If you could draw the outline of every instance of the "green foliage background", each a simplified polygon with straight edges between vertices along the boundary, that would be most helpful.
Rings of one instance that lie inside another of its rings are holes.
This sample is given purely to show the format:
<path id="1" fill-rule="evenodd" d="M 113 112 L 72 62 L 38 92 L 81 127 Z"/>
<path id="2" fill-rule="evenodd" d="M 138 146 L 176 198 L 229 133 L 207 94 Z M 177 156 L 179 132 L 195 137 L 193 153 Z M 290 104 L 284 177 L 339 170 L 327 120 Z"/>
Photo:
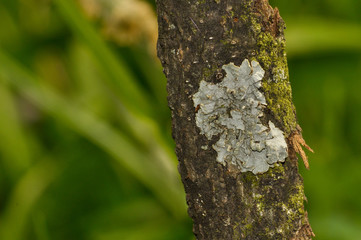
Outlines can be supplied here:
<path id="1" fill-rule="evenodd" d="M 126 46 L 106 40 L 98 22 L 89 20 L 73 0 L 0 0 L 0 240 L 36 239 L 41 240 L 85 239 L 96 240 L 131 239 L 135 240 L 192 239 L 191 223 L 186 214 L 185 197 L 178 177 L 170 130 L 170 114 L 166 104 L 165 80 L 160 65 L 148 50 L 146 40 Z M 338 240 L 361 240 L 361 161 L 359 152 L 361 139 L 361 2 L 357 0 L 292 0 L 275 0 L 270 3 L 278 7 L 287 24 L 286 34 L 291 82 L 299 121 L 304 131 L 304 137 L 316 153 L 310 156 L 311 171 L 305 171 L 301 163 L 300 168 L 305 181 L 305 189 L 308 200 L 309 217 L 317 239 Z M 154 9 L 154 2 L 148 1 Z"/>

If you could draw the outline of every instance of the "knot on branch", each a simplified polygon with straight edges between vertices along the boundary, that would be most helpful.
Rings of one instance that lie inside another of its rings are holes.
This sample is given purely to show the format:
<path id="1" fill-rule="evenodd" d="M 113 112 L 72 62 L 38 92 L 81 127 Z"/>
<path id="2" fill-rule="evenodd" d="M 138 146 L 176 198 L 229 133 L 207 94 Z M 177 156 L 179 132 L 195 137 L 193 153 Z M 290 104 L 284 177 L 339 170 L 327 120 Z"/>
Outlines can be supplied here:
<path id="1" fill-rule="evenodd" d="M 254 7 L 256 16 L 259 18 L 262 25 L 263 31 L 268 32 L 274 37 L 279 37 L 277 36 L 283 35 L 283 31 L 285 27 L 285 24 L 279 13 L 278 7 L 273 9 L 269 4 L 269 0 L 256 0 L 254 3 Z"/>

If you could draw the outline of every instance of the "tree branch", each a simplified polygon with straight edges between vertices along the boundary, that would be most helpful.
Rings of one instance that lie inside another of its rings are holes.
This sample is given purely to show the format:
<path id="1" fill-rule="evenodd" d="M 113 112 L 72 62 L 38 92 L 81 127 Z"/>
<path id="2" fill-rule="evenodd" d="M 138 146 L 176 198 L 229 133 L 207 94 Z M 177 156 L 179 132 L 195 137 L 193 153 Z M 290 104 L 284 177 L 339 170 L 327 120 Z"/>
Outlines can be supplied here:
<path id="1" fill-rule="evenodd" d="M 176 144 L 176 151 L 179 161 L 179 169 L 185 189 L 189 208 L 188 212 L 194 223 L 193 231 L 198 239 L 310 239 L 314 235 L 308 222 L 307 213 L 304 209 L 304 198 L 303 181 L 298 172 L 297 160 L 294 147 L 290 146 L 289 136 L 302 135 L 298 129 L 289 80 L 284 37 L 283 32 L 285 25 L 277 9 L 273 9 L 266 0 L 216 0 L 212 1 L 196 0 L 157 0 L 159 30 L 158 53 L 168 80 L 168 102 L 172 112 L 173 134 Z"/>

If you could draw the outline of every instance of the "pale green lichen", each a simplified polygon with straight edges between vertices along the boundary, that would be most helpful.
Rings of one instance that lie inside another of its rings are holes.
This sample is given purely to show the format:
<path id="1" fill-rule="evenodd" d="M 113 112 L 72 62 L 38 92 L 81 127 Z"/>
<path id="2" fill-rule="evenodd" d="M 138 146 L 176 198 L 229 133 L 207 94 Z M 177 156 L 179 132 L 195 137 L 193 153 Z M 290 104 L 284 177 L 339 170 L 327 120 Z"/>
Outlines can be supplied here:
<path id="1" fill-rule="evenodd" d="M 287 156 L 287 145 L 282 131 L 276 127 L 273 122 L 269 121 L 267 125 L 262 124 L 260 118 L 266 105 L 266 101 L 264 95 L 259 91 L 264 74 L 262 67 L 255 61 L 250 62 L 246 59 L 239 68 L 232 63 L 223 66 L 222 68 L 226 71 L 226 75 L 221 82 L 217 84 L 201 81 L 199 89 L 197 93 L 193 95 L 194 106 L 199 108 L 196 117 L 196 124 L 204 135 L 210 140 L 215 136 L 220 134 L 218 141 L 212 146 L 217 152 L 217 161 L 224 165 L 231 164 L 239 168 L 242 172 L 251 171 L 255 174 L 265 172 L 277 162 L 284 161 Z"/>

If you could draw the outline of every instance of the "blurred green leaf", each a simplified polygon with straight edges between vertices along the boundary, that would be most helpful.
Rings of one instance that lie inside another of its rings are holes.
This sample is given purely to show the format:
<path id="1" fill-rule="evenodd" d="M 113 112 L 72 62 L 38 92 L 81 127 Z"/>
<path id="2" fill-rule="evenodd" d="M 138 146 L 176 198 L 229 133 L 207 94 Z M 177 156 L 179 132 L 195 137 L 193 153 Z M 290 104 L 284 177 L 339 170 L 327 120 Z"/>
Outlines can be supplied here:
<path id="1" fill-rule="evenodd" d="M 285 32 L 287 43 L 287 53 L 289 57 L 299 56 L 307 54 L 311 54 L 313 55 L 325 53 L 333 51 L 334 52 L 349 51 L 351 52 L 356 51 L 361 52 L 361 24 L 356 24 L 352 22 L 340 21 L 330 19 L 320 18 L 309 16 L 304 16 L 297 18 L 289 17 L 286 21 L 287 25 L 287 29 Z"/>
<path id="2" fill-rule="evenodd" d="M 16 107 L 13 96 L 4 82 L 1 78 L 0 74 L 0 137 L 1 141 L 0 148 L 0 152 L 2 152 L 5 166 L 7 171 L 11 178 L 16 179 L 16 177 L 29 167 L 31 162 L 31 152 L 28 145 L 27 138 L 18 115 L 17 107 Z"/>
<path id="3" fill-rule="evenodd" d="M 33 216 L 33 220 L 35 233 L 36 237 L 37 240 L 49 240 L 51 239 L 47 227 L 46 217 L 44 213 L 37 213 L 37 214 Z"/>
<path id="4" fill-rule="evenodd" d="M 8 83 L 15 87 L 41 109 L 52 115 L 72 129 L 92 141 L 111 155 L 154 192 L 159 198 L 172 212 L 176 216 L 183 217 L 185 213 L 185 205 L 182 199 L 184 195 L 181 186 L 179 178 L 175 175 L 171 176 L 166 172 L 162 166 L 155 161 L 151 161 L 152 157 L 142 152 L 130 142 L 128 138 L 104 122 L 101 121 L 90 113 L 63 98 L 44 85 L 40 85 L 41 81 L 37 80 L 14 62 L 0 50 L 0 70 L 8 76 Z"/>
<path id="5" fill-rule="evenodd" d="M 183 227 L 173 220 L 151 199 L 135 199 L 135 200 L 121 205 L 113 209 L 109 209 L 110 213 L 106 212 L 102 213 L 105 216 L 99 215 L 94 216 L 92 237 L 93 240 L 102 239 L 140 239 L 144 240 L 148 239 L 161 240 L 177 240 L 188 239 L 192 234 L 183 231 Z"/>
<path id="6" fill-rule="evenodd" d="M 53 1 L 62 15 L 63 15 L 64 19 L 72 29 L 76 35 L 78 35 L 89 47 L 93 52 L 94 56 L 98 59 L 98 63 L 105 69 L 109 76 L 106 80 L 110 80 L 110 84 L 118 95 L 119 98 L 129 111 L 136 113 L 146 114 L 151 115 L 151 110 L 153 109 L 152 102 L 148 95 L 139 85 L 134 77 L 121 60 L 114 55 L 100 36 L 85 18 L 80 10 L 76 5 L 74 1 L 62 0 L 55 0 Z"/>
<path id="7" fill-rule="evenodd" d="M 21 34 L 20 30 L 16 24 L 15 24 L 14 20 L 8 11 L 6 11 L 5 7 L 1 5 L 0 6 L 0 30 L 1 28 L 0 35 L 0 42 L 1 46 L 5 46 L 11 48 L 13 48 L 17 46 L 21 41 Z"/>
<path id="8" fill-rule="evenodd" d="M 56 163 L 46 157 L 30 168 L 28 170 L 24 176 L 18 181 L 10 197 L 4 213 L 2 215 L 2 223 L 0 226 L 0 239 L 22 240 L 27 221 L 32 208 L 37 201 L 46 189 L 59 174 L 62 168 Z"/>
<path id="9" fill-rule="evenodd" d="M 336 240 L 344 240 L 361 239 L 361 231 L 359 227 L 361 223 L 352 221 L 342 214 L 335 212 L 326 217 L 320 218 L 315 218 L 315 224 L 317 224 L 319 233 L 319 239 Z"/>

